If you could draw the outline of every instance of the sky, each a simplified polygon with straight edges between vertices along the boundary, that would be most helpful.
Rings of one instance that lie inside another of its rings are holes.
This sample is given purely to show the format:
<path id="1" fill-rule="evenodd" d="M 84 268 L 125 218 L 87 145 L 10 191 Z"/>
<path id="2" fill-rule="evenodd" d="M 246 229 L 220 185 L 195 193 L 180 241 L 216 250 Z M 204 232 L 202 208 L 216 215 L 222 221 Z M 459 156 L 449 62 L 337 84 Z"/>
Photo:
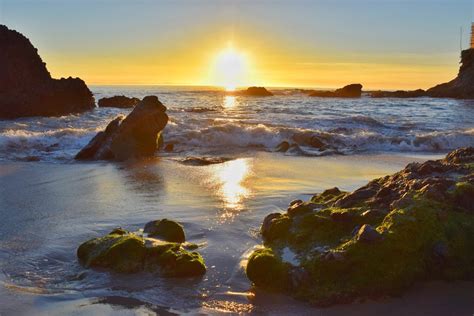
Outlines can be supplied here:
<path id="1" fill-rule="evenodd" d="M 228 71 L 229 65 L 222 65 L 222 53 L 231 48 L 234 54 L 223 56 L 237 58 L 239 71 L 238 85 L 263 85 L 269 87 L 299 87 L 332 88 L 355 82 L 363 84 L 365 89 L 406 89 L 427 88 L 454 78 L 459 68 L 460 43 L 464 49 L 468 47 L 471 22 L 473 18 L 472 0 L 266 0 L 171 0 L 167 1 L 137 0 L 133 1 L 113 0 L 0 0 L 0 22 L 26 35 L 38 50 L 53 77 L 81 77 L 90 85 L 128 84 L 221 85 L 222 72 Z M 463 30 L 462 43 L 460 34 L 461 26 Z"/>

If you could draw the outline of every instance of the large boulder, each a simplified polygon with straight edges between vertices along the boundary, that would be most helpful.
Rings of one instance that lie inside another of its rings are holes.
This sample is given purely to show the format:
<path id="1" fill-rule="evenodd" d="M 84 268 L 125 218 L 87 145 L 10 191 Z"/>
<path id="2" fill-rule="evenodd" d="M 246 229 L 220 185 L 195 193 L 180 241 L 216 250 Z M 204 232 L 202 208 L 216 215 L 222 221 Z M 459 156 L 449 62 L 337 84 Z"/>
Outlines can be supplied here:
<path id="1" fill-rule="evenodd" d="M 427 94 L 432 97 L 442 97 L 462 99 L 470 99 L 474 98 L 474 49 L 468 49 L 461 52 L 461 66 L 458 73 L 457 77 L 449 82 L 438 85 L 427 90 Z"/>
<path id="2" fill-rule="evenodd" d="M 337 89 L 334 91 L 313 91 L 308 95 L 314 97 L 339 98 L 360 98 L 362 93 L 362 87 L 364 87 L 360 84 L 352 84 L 345 86 L 342 88 Z"/>
<path id="3" fill-rule="evenodd" d="M 400 172 L 374 180 L 352 193 L 343 192 L 336 188 L 329 189 L 312 197 L 307 203 L 300 200 L 292 201 L 286 213 L 272 213 L 264 219 L 261 229 L 264 245 L 250 255 L 246 270 L 247 277 L 258 287 L 279 291 L 319 305 L 326 305 L 349 302 L 358 298 L 370 298 L 398 294 L 419 280 L 474 280 L 474 147 L 457 149 L 447 155 L 445 159 L 409 164 Z"/>
<path id="4" fill-rule="evenodd" d="M 120 96 L 107 97 L 101 98 L 98 102 L 98 106 L 101 107 L 107 107 L 126 108 L 131 108 L 137 105 L 140 101 L 140 99 L 133 97 L 127 97 L 122 95 Z"/>
<path id="5" fill-rule="evenodd" d="M 158 147 L 158 144 L 161 138 L 161 133 L 168 121 L 168 117 L 166 113 L 166 107 L 160 102 L 156 96 L 147 96 L 141 101 L 125 119 L 121 116 L 117 117 L 106 127 L 105 131 L 100 132 L 76 155 L 75 159 L 82 160 L 126 160 L 132 158 L 136 158 L 153 156 Z"/>
<path id="6" fill-rule="evenodd" d="M 0 24 L 0 118 L 14 118 L 26 116 L 57 116 L 81 112 L 92 109 L 95 105 L 93 95 L 84 82 L 80 78 L 52 79 L 47 69 L 36 49 L 25 36 Z"/>

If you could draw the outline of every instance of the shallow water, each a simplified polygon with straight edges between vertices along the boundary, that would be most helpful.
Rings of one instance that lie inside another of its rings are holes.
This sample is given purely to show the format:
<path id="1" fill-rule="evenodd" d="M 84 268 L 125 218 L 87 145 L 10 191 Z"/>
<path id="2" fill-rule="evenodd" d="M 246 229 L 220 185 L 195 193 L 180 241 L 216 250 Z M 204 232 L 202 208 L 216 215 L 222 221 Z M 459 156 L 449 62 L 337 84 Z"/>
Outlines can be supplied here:
<path id="1" fill-rule="evenodd" d="M 157 95 L 168 108 L 170 121 L 164 133 L 165 141 L 176 144 L 173 156 L 204 155 L 221 156 L 272 150 L 283 140 L 301 145 L 304 155 L 325 155 L 337 153 L 349 154 L 379 152 L 421 152 L 444 153 L 455 148 L 474 144 L 474 102 L 463 100 L 420 98 L 416 99 L 373 99 L 365 97 L 358 99 L 329 99 L 309 97 L 294 90 L 275 90 L 278 95 L 266 98 L 225 96 L 222 92 L 203 88 L 144 86 L 91 87 L 98 101 L 101 97 L 124 94 L 141 98 L 146 95 Z M 120 114 L 128 114 L 129 109 L 97 108 L 83 114 L 52 118 L 26 118 L 10 121 L 0 120 L 0 159 L 10 161 L 30 159 L 58 162 L 68 161 L 100 130 L 104 128 L 111 119 Z M 320 151 L 312 146 L 313 136 L 329 146 L 328 150 Z"/>
<path id="2" fill-rule="evenodd" d="M 344 307 L 321 310 L 287 298 L 261 292 L 250 294 L 251 286 L 245 276 L 242 268 L 251 249 L 261 243 L 258 230 L 264 216 L 270 212 L 283 211 L 290 200 L 297 198 L 307 199 L 311 194 L 336 185 L 343 189 L 350 190 L 363 184 L 368 180 L 401 169 L 407 162 L 431 158 L 399 155 L 340 156 L 312 158 L 306 157 L 290 157 L 279 154 L 259 153 L 220 164 L 200 167 L 182 165 L 170 158 L 158 158 L 140 162 L 122 164 L 104 163 L 80 163 L 56 164 L 36 162 L 32 163 L 0 163 L 0 216 L 0 268 L 2 272 L 0 279 L 0 312 L 7 314 L 38 314 L 59 315 L 65 313 L 94 314 L 201 313 L 239 312 L 273 313 L 296 312 L 300 314 L 329 313 L 344 313 Z M 165 279 L 153 274 L 123 275 L 84 269 L 77 263 L 75 252 L 78 245 L 85 240 L 104 234 L 118 225 L 133 231 L 142 228 L 147 221 L 165 217 L 175 219 L 183 223 L 189 241 L 201 244 L 199 249 L 209 269 L 204 278 L 190 279 Z M 371 309 L 378 305 L 368 304 Z"/>

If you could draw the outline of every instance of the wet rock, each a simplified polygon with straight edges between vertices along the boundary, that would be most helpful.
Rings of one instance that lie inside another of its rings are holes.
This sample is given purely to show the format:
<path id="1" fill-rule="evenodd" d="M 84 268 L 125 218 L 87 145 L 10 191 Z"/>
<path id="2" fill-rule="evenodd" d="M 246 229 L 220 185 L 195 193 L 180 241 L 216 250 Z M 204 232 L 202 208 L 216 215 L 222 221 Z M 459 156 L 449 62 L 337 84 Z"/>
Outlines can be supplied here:
<path id="1" fill-rule="evenodd" d="M 311 212 L 313 211 L 313 207 L 311 204 L 305 203 L 301 202 L 303 203 L 295 203 L 289 206 L 287 210 L 288 215 L 291 217 L 292 217 L 305 214 L 306 213 Z"/>
<path id="2" fill-rule="evenodd" d="M 203 166 L 223 163 L 231 160 L 234 158 L 224 157 L 186 157 L 186 158 L 178 162 L 182 163 L 180 164 L 195 166 Z"/>
<path id="3" fill-rule="evenodd" d="M 121 161 L 133 158 L 137 158 L 153 156 L 158 147 L 158 144 L 161 134 L 168 121 L 168 117 L 165 112 L 166 108 L 158 99 L 156 96 L 147 96 L 140 102 L 126 118 L 118 117 L 111 122 L 107 127 L 105 131 L 99 133 L 76 155 L 75 159 L 82 160 L 116 160 Z"/>
<path id="4" fill-rule="evenodd" d="M 339 207 L 347 207 L 355 205 L 360 202 L 364 201 L 374 196 L 377 192 L 378 191 L 374 188 L 368 187 L 364 187 L 362 188 L 357 190 L 345 196 L 336 202 L 335 205 Z"/>
<path id="5" fill-rule="evenodd" d="M 280 152 L 287 152 L 290 146 L 290 144 L 286 141 L 281 142 L 276 148 L 275 151 Z"/>
<path id="6" fill-rule="evenodd" d="M 360 98 L 362 93 L 362 87 L 364 87 L 360 84 L 351 84 L 336 90 L 332 92 L 333 91 L 313 91 L 313 92 L 308 95 L 314 97 L 345 98 Z"/>
<path id="7" fill-rule="evenodd" d="M 263 87 L 257 87 L 253 86 L 255 87 L 250 87 L 245 90 L 236 91 L 234 92 L 228 92 L 228 94 L 246 96 L 251 96 L 262 97 L 273 96 L 273 93 L 272 93 L 265 88 Z"/>
<path id="8" fill-rule="evenodd" d="M 375 242 L 381 240 L 382 237 L 379 232 L 370 225 L 366 224 L 364 224 L 359 230 L 356 236 L 356 238 L 358 241 L 370 243 Z"/>
<path id="9" fill-rule="evenodd" d="M 70 78 L 53 79 L 47 69 L 36 49 L 25 36 L 0 24 L 0 118 L 10 119 L 29 116 L 58 116 L 81 112 L 93 109 L 95 105 L 93 95 L 84 82 L 78 78 Z"/>
<path id="10" fill-rule="evenodd" d="M 394 91 L 375 91 L 371 92 L 370 96 L 373 98 L 415 98 L 424 97 L 428 96 L 426 91 L 421 89 L 417 89 L 417 90 L 406 91 L 402 90 Z"/>
<path id="11" fill-rule="evenodd" d="M 268 248 L 255 250 L 249 258 L 246 268 L 246 274 L 250 280 L 258 286 L 277 289 L 285 288 L 288 284 L 288 268 L 284 265 L 280 259 L 276 257 L 272 250 Z"/>
<path id="12" fill-rule="evenodd" d="M 464 163 L 470 163 L 474 162 L 474 147 L 464 147 L 466 148 L 461 148 L 453 151 L 448 154 L 444 160 L 447 163 L 461 164 Z"/>
<path id="13" fill-rule="evenodd" d="M 173 143 L 169 143 L 165 145 L 164 150 L 164 151 L 169 152 L 173 152 L 174 150 L 174 145 Z"/>
<path id="14" fill-rule="evenodd" d="M 92 239 L 81 244 L 76 252 L 80 263 L 87 268 L 103 268 L 122 273 L 136 273 L 144 270 L 149 271 L 159 271 L 163 276 L 174 277 L 190 277 L 203 275 L 206 271 L 206 267 L 202 258 L 197 252 L 191 252 L 187 251 L 177 243 L 163 242 L 155 243 L 145 242 L 144 238 L 138 235 L 130 233 L 120 228 L 114 230 L 106 236 Z"/>
<path id="15" fill-rule="evenodd" d="M 434 258 L 439 260 L 442 261 L 446 260 L 449 256 L 449 246 L 443 241 L 439 241 L 435 243 L 432 250 Z"/>
<path id="16" fill-rule="evenodd" d="M 331 219 L 337 222 L 352 222 L 354 219 L 355 215 L 353 212 L 347 211 L 344 211 L 340 212 L 332 212 L 330 215 Z"/>
<path id="17" fill-rule="evenodd" d="M 171 242 L 181 243 L 185 242 L 185 235 L 184 231 L 183 226 L 176 222 L 171 220 L 165 219 L 150 221 L 145 225 L 144 229 L 144 233 L 146 233 L 151 237 L 157 237 L 166 241 Z"/>
<path id="18" fill-rule="evenodd" d="M 265 242 L 271 242 L 275 240 L 281 239 L 286 237 L 288 233 L 289 228 L 291 224 L 291 219 L 286 215 L 279 213 L 272 213 L 267 215 L 264 220 L 261 227 L 260 231 Z"/>
<path id="19" fill-rule="evenodd" d="M 133 97 L 128 97 L 121 95 L 119 96 L 107 97 L 101 98 L 98 102 L 98 106 L 101 107 L 106 107 L 125 108 L 131 108 L 137 105 L 140 101 L 140 99 Z"/>

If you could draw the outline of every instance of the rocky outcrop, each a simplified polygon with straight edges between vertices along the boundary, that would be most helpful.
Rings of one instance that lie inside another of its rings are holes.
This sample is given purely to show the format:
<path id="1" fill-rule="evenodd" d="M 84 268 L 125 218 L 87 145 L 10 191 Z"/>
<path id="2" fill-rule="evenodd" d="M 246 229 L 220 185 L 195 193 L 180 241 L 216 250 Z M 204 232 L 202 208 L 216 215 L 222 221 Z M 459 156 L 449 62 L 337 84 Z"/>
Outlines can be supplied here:
<path id="1" fill-rule="evenodd" d="M 126 108 L 130 108 L 136 106 L 140 101 L 140 99 L 133 97 L 132 98 L 121 95 L 121 96 L 106 97 L 102 98 L 98 101 L 98 106 L 101 107 L 107 107 Z"/>
<path id="2" fill-rule="evenodd" d="M 474 49 L 468 49 L 461 52 L 461 66 L 458 74 L 456 78 L 449 82 L 441 84 L 427 90 L 427 94 L 431 97 L 442 97 L 449 98 L 466 99 L 470 99 L 474 98 Z"/>
<path id="3" fill-rule="evenodd" d="M 232 95 L 247 96 L 253 96 L 262 97 L 269 96 L 273 96 L 273 93 L 267 90 L 266 88 L 262 87 L 250 87 L 245 90 L 241 90 L 232 92 L 228 92 L 228 94 Z"/>
<path id="4" fill-rule="evenodd" d="M 126 160 L 132 158 L 136 158 L 153 156 L 158 147 L 160 140 L 162 141 L 161 133 L 168 121 L 168 117 L 166 113 L 166 107 L 160 102 L 156 96 L 147 96 L 140 102 L 126 118 L 120 116 L 115 119 L 107 126 L 105 130 L 100 132 L 76 155 L 75 159 L 82 160 Z"/>
<path id="5" fill-rule="evenodd" d="M 377 297 L 399 293 L 418 280 L 474 280 L 474 147 L 452 151 L 445 159 L 420 163 L 411 163 L 402 170 L 392 175 L 376 179 L 351 193 L 332 188 L 313 196 L 309 201 L 295 200 L 290 203 L 287 212 L 270 214 L 264 219 L 261 229 L 264 247 L 255 251 L 250 255 L 246 269 L 247 277 L 258 287 L 279 291 L 319 305 L 326 305 L 349 302 L 357 298 Z"/>
<path id="6" fill-rule="evenodd" d="M 52 79 L 36 49 L 25 36 L 0 24 L 0 118 L 14 118 L 28 116 L 57 116 L 86 111 L 95 107 L 93 95 L 84 82 L 80 78 Z"/>
<path id="7" fill-rule="evenodd" d="M 190 277 L 203 275 L 206 271 L 206 267 L 203 259 L 199 253 L 185 250 L 184 245 L 180 242 L 169 242 L 158 239 L 148 237 L 144 237 L 136 233 L 129 232 L 121 228 L 117 228 L 107 235 L 89 240 L 80 245 L 77 251 L 77 256 L 81 264 L 87 268 L 103 268 L 120 273 L 134 273 L 142 271 L 159 272 L 166 277 Z"/>
<path id="8" fill-rule="evenodd" d="M 418 90 L 404 91 L 405 90 L 391 91 L 374 91 L 369 94 L 373 98 L 413 98 L 424 97 L 428 96 L 427 92 L 425 90 L 419 89 Z"/>
<path id="9" fill-rule="evenodd" d="M 334 91 L 313 91 L 308 95 L 314 97 L 336 98 L 360 98 L 362 93 L 362 87 L 364 87 L 360 84 L 350 84 Z"/>

